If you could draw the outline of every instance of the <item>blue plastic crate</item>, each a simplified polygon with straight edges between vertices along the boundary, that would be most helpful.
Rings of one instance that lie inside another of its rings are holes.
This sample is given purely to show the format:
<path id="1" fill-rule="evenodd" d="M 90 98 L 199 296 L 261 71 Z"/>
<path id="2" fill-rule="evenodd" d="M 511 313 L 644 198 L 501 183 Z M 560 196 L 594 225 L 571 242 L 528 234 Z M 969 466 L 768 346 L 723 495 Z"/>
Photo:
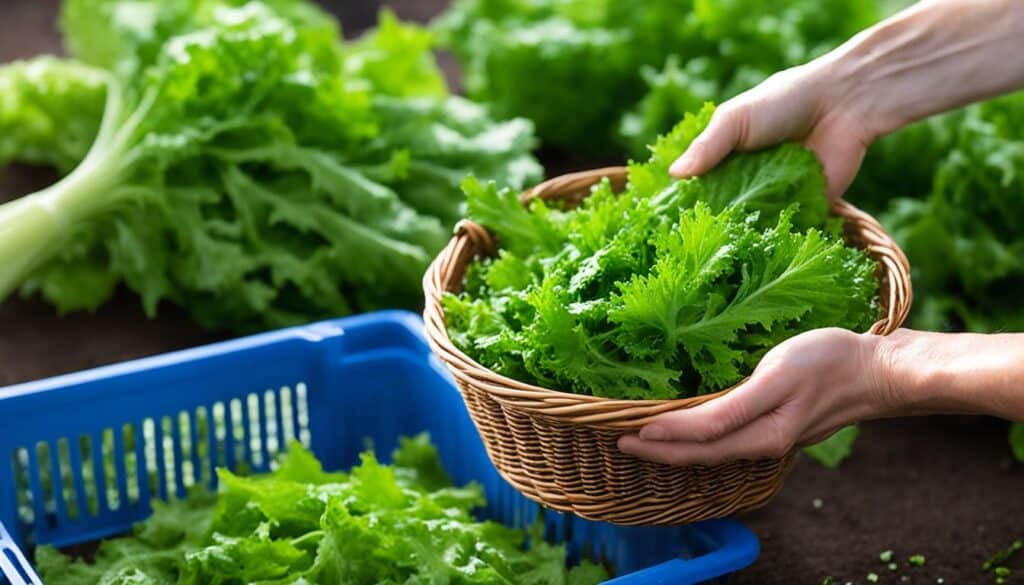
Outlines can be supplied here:
<path id="1" fill-rule="evenodd" d="M 279 331 L 0 389 L 0 567 L 3 585 L 40 583 L 20 549 L 37 544 L 70 545 L 122 534 L 150 513 L 149 499 L 183 495 L 192 484 L 214 485 L 216 467 L 247 463 L 254 471 L 268 471 L 276 455 L 293 437 L 308 445 L 330 470 L 350 467 L 369 442 L 382 455 L 392 452 L 399 436 L 428 431 L 439 450 L 444 465 L 458 485 L 474 480 L 483 485 L 489 503 L 483 515 L 519 527 L 535 521 L 539 509 L 505 482 L 491 464 L 454 384 L 424 342 L 419 317 L 404 312 L 381 312 Z M 612 583 L 695 583 L 718 579 L 755 561 L 759 550 L 758 538 L 734 520 L 720 520 L 673 528 L 618 527 L 546 511 L 548 536 L 567 543 L 572 561 L 582 555 L 608 563 L 618 577 Z"/>

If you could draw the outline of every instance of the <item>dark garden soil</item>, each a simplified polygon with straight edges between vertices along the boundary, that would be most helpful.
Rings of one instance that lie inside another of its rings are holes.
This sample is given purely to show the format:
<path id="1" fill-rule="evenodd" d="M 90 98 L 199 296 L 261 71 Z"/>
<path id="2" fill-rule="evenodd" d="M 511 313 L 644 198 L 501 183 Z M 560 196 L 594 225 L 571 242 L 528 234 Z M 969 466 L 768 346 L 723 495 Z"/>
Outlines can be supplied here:
<path id="1" fill-rule="evenodd" d="M 987 556 L 1024 535 L 1024 466 L 1010 463 L 1004 422 L 978 417 L 945 417 L 928 419 L 883 421 L 865 424 L 854 454 L 838 471 L 824 470 L 808 459 L 800 459 L 781 494 L 766 507 L 741 518 L 762 538 L 763 554 L 754 566 L 735 577 L 736 584 L 820 584 L 829 575 L 839 583 L 866 583 L 868 573 L 878 573 L 880 583 L 913 583 L 980 584 L 996 581 L 980 569 Z M 12 300 L 0 305 L 0 386 L 217 340 L 217 335 L 202 332 L 174 307 L 164 306 L 158 319 L 147 320 L 133 295 L 122 290 L 115 300 L 94 314 L 58 317 L 50 307 L 37 300 Z M 59 49 L 59 37 L 54 24 L 58 0 L 6 0 L 0 3 L 0 62 Z M 46 170 L 16 166 L 0 169 L 0 201 L 28 192 L 54 179 Z M 355 34 L 373 22 L 379 2 L 371 0 L 338 0 L 325 3 L 342 19 L 347 34 Z M 425 21 L 436 12 L 445 0 L 406 0 L 388 2 L 402 17 Z M 542 152 L 552 174 L 610 162 L 577 160 Z M 900 568 L 893 573 L 878 558 L 880 551 L 892 549 Z M 1017 559 L 1018 572 L 1006 582 L 1024 584 L 1024 559 Z M 906 560 L 910 554 L 925 555 L 925 567 L 908 567 Z M 444 57 L 444 67 L 454 81 L 457 76 L 453 60 Z"/>

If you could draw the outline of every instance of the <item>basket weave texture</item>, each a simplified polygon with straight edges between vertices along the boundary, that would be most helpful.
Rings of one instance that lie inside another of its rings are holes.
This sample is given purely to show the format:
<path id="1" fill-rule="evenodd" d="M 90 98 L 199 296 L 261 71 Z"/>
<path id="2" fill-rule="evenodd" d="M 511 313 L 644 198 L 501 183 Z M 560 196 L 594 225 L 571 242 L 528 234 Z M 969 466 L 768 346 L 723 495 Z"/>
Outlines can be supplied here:
<path id="1" fill-rule="evenodd" d="M 496 244 L 488 231 L 474 222 L 462 221 L 451 241 L 433 262 L 424 278 L 426 333 L 433 350 L 452 372 L 494 464 L 508 481 L 530 499 L 550 508 L 595 520 L 627 525 L 671 525 L 721 517 L 765 505 L 780 489 L 795 454 L 791 452 L 779 460 L 738 461 L 712 466 L 673 466 L 644 461 L 617 450 L 617 439 L 624 434 L 637 431 L 655 416 L 673 410 L 693 407 L 726 393 L 737 386 L 712 394 L 673 400 L 620 400 L 561 392 L 519 382 L 484 368 L 457 348 L 448 337 L 441 300 L 445 292 L 459 292 L 467 266 L 476 258 L 495 255 Z M 875 219 L 841 199 L 830 202 L 832 213 L 844 220 L 846 241 L 867 251 L 878 263 L 882 317 L 869 331 L 884 336 L 901 326 L 910 308 L 912 297 L 908 262 L 903 252 Z M 576 205 L 589 195 L 591 187 L 606 176 L 618 191 L 626 184 L 626 168 L 610 167 L 560 176 L 547 181 L 522 194 L 524 203 L 535 197 Z"/>

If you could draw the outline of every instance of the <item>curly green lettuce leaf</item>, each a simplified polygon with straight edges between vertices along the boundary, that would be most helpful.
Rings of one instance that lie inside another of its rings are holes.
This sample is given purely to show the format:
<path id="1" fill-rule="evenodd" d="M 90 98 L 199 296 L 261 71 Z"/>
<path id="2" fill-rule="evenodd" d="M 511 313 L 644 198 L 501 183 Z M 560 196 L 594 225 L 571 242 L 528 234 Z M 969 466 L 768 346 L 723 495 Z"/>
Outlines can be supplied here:
<path id="1" fill-rule="evenodd" d="M 1011 424 L 1011 429 L 1009 435 L 1009 439 L 1012 451 L 1017 460 L 1024 463 L 1024 423 L 1018 423 L 1020 422 Z"/>
<path id="2" fill-rule="evenodd" d="M 668 174 L 668 167 L 690 144 L 708 124 L 714 111 L 713 104 L 704 103 L 696 114 L 687 113 L 671 131 L 657 139 L 650 148 L 650 158 L 646 162 L 629 164 L 628 180 L 638 193 L 651 193 L 661 213 L 677 208 L 693 206 L 696 201 L 703 201 L 716 213 L 732 205 L 740 205 L 764 215 L 761 226 L 766 227 L 785 209 L 795 204 L 794 224 L 800 229 L 828 224 L 828 204 L 821 194 L 824 190 L 824 181 L 819 162 L 813 153 L 795 144 L 783 144 L 776 148 L 727 159 L 699 181 L 674 181 Z"/>
<path id="3" fill-rule="evenodd" d="M 374 32 L 344 47 L 346 75 L 365 80 L 376 93 L 399 97 L 433 96 L 442 97 L 448 93 L 442 72 L 430 52 L 434 44 L 433 35 L 429 31 L 400 23 L 391 11 L 383 10 L 377 28 Z"/>
<path id="4" fill-rule="evenodd" d="M 588 144 L 599 149 L 615 137 L 606 118 L 617 109 L 617 102 L 639 98 L 634 64 L 629 51 L 631 36 L 623 31 L 584 27 L 562 15 L 548 15 L 532 21 L 519 20 L 513 11 L 495 21 L 477 17 L 477 6 L 487 3 L 456 3 L 447 19 L 447 38 L 456 43 L 451 47 L 460 58 L 467 94 L 475 100 L 487 102 L 498 117 L 507 117 L 512 112 L 532 120 L 545 143 L 568 149 Z"/>
<path id="5" fill-rule="evenodd" d="M 215 499 L 211 494 L 196 491 L 188 499 L 165 502 L 153 501 L 153 514 L 144 522 L 135 527 L 131 537 L 111 539 L 103 542 L 91 562 L 72 558 L 49 546 L 38 547 L 35 553 L 35 568 L 45 582 L 63 585 L 93 585 L 100 583 L 115 585 L 175 585 L 185 564 L 186 556 L 200 550 L 209 536 Z"/>
<path id="6" fill-rule="evenodd" d="M 85 583 L 187 585 L 234 583 L 456 583 L 481 584 L 506 583 L 588 585 L 604 581 L 609 575 L 601 566 L 586 562 L 568 569 L 566 546 L 549 544 L 543 537 L 543 524 L 537 523 L 527 532 L 476 518 L 473 512 L 485 504 L 480 486 L 454 487 L 441 466 L 437 452 L 426 435 L 401 439 L 392 456 L 393 465 L 384 465 L 369 451 L 349 473 L 326 473 L 313 455 L 294 441 L 274 472 L 245 478 L 220 469 L 221 490 L 218 495 L 196 494 L 187 500 L 155 505 L 153 516 L 136 526 L 132 536 L 103 541 L 94 562 L 74 560 L 51 548 L 39 547 L 35 564 L 48 584 L 81 585 Z"/>
<path id="7" fill-rule="evenodd" d="M 1024 141 L 1015 129 L 1024 123 L 1024 94 L 1019 93 L 968 108 L 957 116 L 961 121 L 952 140 L 952 149 L 942 157 L 935 170 L 929 192 L 924 199 L 895 199 L 881 219 L 907 253 L 913 270 L 916 304 L 912 319 L 917 327 L 941 330 L 967 330 L 979 332 L 1024 330 L 1024 320 L 1014 293 L 1024 282 L 1024 240 L 1019 235 L 1020 199 L 1024 189 Z"/>
<path id="8" fill-rule="evenodd" d="M 834 47 L 881 17 L 877 0 L 790 0 L 770 2 L 765 0 L 659 0 L 629 3 L 604 0 L 457 0 L 436 22 L 443 43 L 459 57 L 469 96 L 489 103 L 500 116 L 521 115 L 534 121 L 545 143 L 565 150 L 609 154 L 627 145 L 634 156 L 643 156 L 643 146 L 671 128 L 678 119 L 707 100 L 722 101 L 758 83 L 773 72 L 802 63 Z"/>
<path id="9" fill-rule="evenodd" d="M 750 238 L 741 225 L 726 215 L 712 216 L 708 207 L 699 203 L 692 214 L 684 212 L 677 230 L 656 245 L 658 259 L 651 273 L 623 284 L 621 296 L 614 298 L 609 318 L 620 327 L 621 343 L 625 349 L 663 344 L 667 348 L 683 347 L 694 369 L 701 375 L 702 385 L 715 390 L 740 380 L 752 368 L 747 358 L 752 349 L 748 343 L 738 344 L 741 333 L 756 328 L 770 334 L 774 327 L 801 319 L 814 310 L 826 313 L 824 321 L 844 322 L 848 276 L 838 271 L 834 261 L 844 244 L 826 239 L 813 229 L 804 234 L 792 233 L 790 213 L 781 214 L 778 225 Z M 721 276 L 738 265 L 743 267 L 738 282 L 722 283 Z"/>
<path id="10" fill-rule="evenodd" d="M 250 0 L 67 0 L 61 7 L 60 26 L 67 49 L 75 59 L 112 71 L 127 82 L 145 83 L 142 72 L 159 61 L 166 42 L 173 37 L 225 22 L 235 12 L 223 10 L 243 8 Z M 260 0 L 260 4 L 272 10 L 275 16 L 302 30 L 312 41 L 308 46 L 313 56 L 330 58 L 329 43 L 341 36 L 338 23 L 313 3 L 301 0 Z M 401 59 L 416 59 L 419 54 L 415 54 Z"/>
<path id="11" fill-rule="evenodd" d="M 932 190 L 936 168 L 953 147 L 965 110 L 957 111 L 927 118 L 878 140 L 869 148 L 856 178 L 844 197 L 859 207 L 871 213 L 881 213 L 893 199 L 925 199 Z"/>
<path id="12" fill-rule="evenodd" d="M 49 98 L 18 108 L 13 120 L 0 115 L 0 124 L 17 126 L 15 155 L 32 159 L 33 141 L 46 148 L 56 135 L 46 125 L 75 113 L 78 126 L 99 128 L 86 155 L 79 146 L 71 157 L 53 149 L 64 168 L 81 161 L 63 180 L 45 190 L 0 207 L 0 298 L 17 289 L 42 296 L 63 312 L 96 309 L 123 283 L 138 293 L 149 316 L 165 301 L 184 306 L 198 323 L 212 329 L 248 331 L 386 307 L 415 307 L 419 302 L 420 276 L 465 211 L 457 187 L 467 173 L 520 186 L 539 179 L 540 169 L 529 153 L 534 144 L 532 124 L 520 119 L 497 123 L 483 108 L 447 94 L 431 50 L 431 34 L 383 14 L 381 26 L 355 42 L 342 43 L 335 22 L 309 2 L 236 2 L 225 0 L 176 0 L 172 2 L 105 0 L 94 4 L 73 0 L 65 6 L 63 25 L 73 52 L 104 70 L 74 64 L 67 85 L 94 71 L 105 92 L 97 95 L 103 118 L 84 107 L 74 110 L 81 96 L 52 83 L 42 86 Z M 73 65 L 45 59 L 32 66 L 33 79 L 57 78 Z M 1 104 L 28 104 L 39 88 L 19 82 Z M 24 78 L 25 64 L 0 68 L 0 79 Z"/>
<path id="13" fill-rule="evenodd" d="M 508 188 L 499 190 L 495 182 L 481 183 L 477 178 L 470 176 L 463 181 L 462 188 L 467 196 L 468 211 L 471 217 L 487 226 L 492 226 L 496 235 L 509 243 L 507 245 L 511 252 L 527 253 L 537 250 L 550 252 L 556 250 L 565 235 L 565 229 L 557 220 L 558 212 L 549 208 L 541 201 L 534 202 L 529 209 L 523 206 L 515 190 Z"/>
<path id="14" fill-rule="evenodd" d="M 770 348 L 801 331 L 828 326 L 865 330 L 878 316 L 875 264 L 861 251 L 845 246 L 827 210 L 821 166 L 811 152 L 792 144 L 755 153 L 737 154 L 703 177 L 674 182 L 666 172 L 673 159 L 706 125 L 714 109 L 708 104 L 654 144 L 649 161 L 630 164 L 625 192 L 616 196 L 609 181 L 599 182 L 579 208 L 558 211 L 537 200 L 524 207 L 513 190 L 469 180 L 464 184 L 471 218 L 493 231 L 500 247 L 497 259 L 476 261 L 469 267 L 461 295 L 449 294 L 443 299 L 450 335 L 459 348 L 485 366 L 514 378 L 568 391 L 615 398 L 669 398 L 719 390 L 744 378 Z"/>
<path id="15" fill-rule="evenodd" d="M 642 157 L 652 137 L 662 128 L 669 128 L 679 121 L 680 113 L 698 111 L 705 102 L 715 101 L 719 93 L 718 85 L 709 78 L 713 62 L 707 58 L 695 58 L 683 64 L 677 55 L 670 55 L 661 69 L 645 65 L 641 70 L 642 77 L 649 89 L 645 96 L 629 111 L 623 114 L 618 131 L 629 152 Z"/>
<path id="16" fill-rule="evenodd" d="M 103 71 L 74 61 L 42 56 L 30 60 L 16 62 L 0 68 L 0 165 L 13 161 L 52 166 L 64 173 L 68 172 L 84 158 L 98 132 L 106 100 L 108 77 Z"/>

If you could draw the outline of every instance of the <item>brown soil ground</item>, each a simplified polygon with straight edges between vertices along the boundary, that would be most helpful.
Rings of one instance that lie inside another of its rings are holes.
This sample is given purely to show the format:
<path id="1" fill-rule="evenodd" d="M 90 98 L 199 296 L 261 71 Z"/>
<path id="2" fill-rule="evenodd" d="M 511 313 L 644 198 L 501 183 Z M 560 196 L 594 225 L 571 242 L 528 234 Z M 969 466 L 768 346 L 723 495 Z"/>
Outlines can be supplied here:
<path id="1" fill-rule="evenodd" d="M 854 455 L 837 471 L 824 470 L 806 458 L 799 461 L 781 494 L 765 508 L 741 518 L 762 538 L 763 550 L 758 563 L 736 576 L 735 583 L 765 585 L 820 584 L 828 575 L 840 582 L 865 583 L 868 572 L 878 573 L 880 583 L 924 583 L 971 584 L 994 583 L 994 579 L 980 571 L 986 556 L 1024 535 L 1024 466 L 1011 464 L 1006 445 L 1006 423 L 984 418 L 945 417 L 928 419 L 883 421 L 865 425 Z M 132 294 L 125 292 L 95 314 L 58 317 L 50 307 L 36 300 L 12 300 L 0 305 L 0 385 L 47 376 L 203 343 L 218 338 L 191 325 L 181 312 L 165 306 L 159 318 L 147 321 Z M 59 50 L 59 38 L 54 26 L 57 0 L 5 0 L 0 7 L 0 62 Z M 0 201 L 34 190 L 54 178 L 48 171 L 21 167 L 0 168 Z M 337 0 L 325 3 L 344 22 L 346 33 L 355 34 L 373 22 L 379 3 L 371 0 Z M 444 4 L 444 0 L 387 1 L 402 17 L 425 21 Z M 598 165 L 592 162 L 541 153 L 552 172 Z M 892 573 L 877 559 L 880 551 L 893 549 L 901 569 Z M 924 568 L 908 568 L 906 557 L 920 553 L 928 559 Z M 457 76 L 452 59 L 444 58 L 445 68 L 454 80 Z M 1015 574 L 1007 583 L 1024 583 L 1024 577 Z"/>

